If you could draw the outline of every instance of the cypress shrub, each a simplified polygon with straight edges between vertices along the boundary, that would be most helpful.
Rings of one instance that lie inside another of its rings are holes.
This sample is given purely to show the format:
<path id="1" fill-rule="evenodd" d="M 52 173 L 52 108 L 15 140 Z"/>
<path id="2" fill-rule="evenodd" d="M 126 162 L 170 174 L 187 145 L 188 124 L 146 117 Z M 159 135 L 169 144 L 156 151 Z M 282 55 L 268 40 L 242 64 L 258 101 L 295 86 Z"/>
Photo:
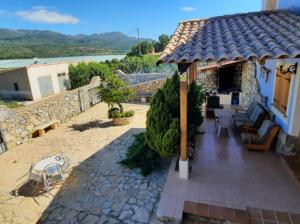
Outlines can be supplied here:
<path id="1" fill-rule="evenodd" d="M 205 98 L 205 93 L 202 86 L 200 85 L 198 85 L 193 81 L 190 86 L 189 88 L 188 97 L 188 120 L 189 130 L 193 131 L 203 123 L 202 110 L 201 108 Z"/>
<path id="2" fill-rule="evenodd" d="M 174 155 L 177 153 L 180 139 L 180 123 L 179 118 L 180 114 L 179 101 L 179 77 L 177 73 L 170 79 L 168 79 L 162 89 L 158 90 L 152 100 L 150 105 L 150 109 L 147 113 L 146 130 L 146 140 L 150 148 L 158 153 L 163 157 L 169 157 Z"/>
<path id="3" fill-rule="evenodd" d="M 155 169 L 157 168 L 159 164 L 158 165 L 159 154 L 154 151 L 150 149 L 145 139 L 145 132 L 134 135 L 135 139 L 135 140 L 132 145 L 128 148 L 128 151 L 126 155 L 126 158 L 119 162 L 123 165 L 126 166 L 131 169 L 136 168 L 140 168 L 141 170 L 141 174 L 145 176 L 149 174 Z"/>

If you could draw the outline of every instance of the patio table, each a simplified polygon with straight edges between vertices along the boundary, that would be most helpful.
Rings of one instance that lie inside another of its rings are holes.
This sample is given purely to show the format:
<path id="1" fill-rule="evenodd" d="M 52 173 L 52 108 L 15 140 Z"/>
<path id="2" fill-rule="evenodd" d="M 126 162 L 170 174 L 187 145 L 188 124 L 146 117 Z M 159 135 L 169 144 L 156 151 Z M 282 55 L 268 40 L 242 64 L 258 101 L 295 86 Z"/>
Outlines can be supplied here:
<path id="1" fill-rule="evenodd" d="M 47 178 L 48 172 L 53 172 L 58 171 L 61 175 L 61 179 L 63 179 L 63 176 L 61 171 L 64 167 L 66 164 L 66 162 L 63 156 L 61 155 L 57 155 L 55 156 L 51 156 L 41 160 L 31 166 L 29 177 L 30 180 L 34 180 L 38 182 L 42 182 L 47 190 L 48 190 L 49 186 L 48 182 L 46 178 Z M 46 170 L 51 166 L 52 166 L 51 170 Z M 59 170 L 55 170 L 55 167 L 59 168 Z"/>

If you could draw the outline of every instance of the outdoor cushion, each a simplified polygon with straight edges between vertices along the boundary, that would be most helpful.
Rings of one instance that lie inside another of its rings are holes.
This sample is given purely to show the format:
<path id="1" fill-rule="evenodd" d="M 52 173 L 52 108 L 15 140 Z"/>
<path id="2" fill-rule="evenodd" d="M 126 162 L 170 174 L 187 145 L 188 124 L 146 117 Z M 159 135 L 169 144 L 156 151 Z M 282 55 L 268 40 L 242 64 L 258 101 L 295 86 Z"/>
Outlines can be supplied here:
<path id="1" fill-rule="evenodd" d="M 234 117 L 242 117 L 240 116 L 245 117 L 243 116 L 249 117 L 253 111 L 256 105 L 258 105 L 258 103 L 256 102 L 252 102 L 249 106 L 246 111 L 242 113 L 240 112 L 235 113 L 233 116 Z"/>
<path id="2" fill-rule="evenodd" d="M 271 130 L 274 125 L 274 123 L 273 122 L 269 120 L 265 120 L 262 124 L 260 128 L 259 128 L 257 133 L 259 137 L 264 138 L 262 137 L 267 137 L 269 134 Z"/>
<path id="3" fill-rule="evenodd" d="M 251 119 L 251 121 L 255 122 L 264 111 L 262 107 L 258 105 L 254 108 L 254 109 L 249 118 Z"/>
<path id="4" fill-rule="evenodd" d="M 234 120 L 237 121 L 248 122 L 252 122 L 252 121 L 249 117 L 245 115 L 246 116 L 238 116 L 234 117 Z"/>
<path id="5" fill-rule="evenodd" d="M 237 128 L 242 128 L 244 126 L 248 126 L 253 127 L 254 125 L 254 123 L 252 122 L 239 121 L 235 121 L 234 123 Z"/>
<path id="6" fill-rule="evenodd" d="M 266 143 L 266 138 L 262 138 L 256 134 L 242 133 L 241 135 L 242 141 L 246 144 L 248 144 L 250 139 L 251 139 L 251 144 L 253 144 L 262 145 Z"/>

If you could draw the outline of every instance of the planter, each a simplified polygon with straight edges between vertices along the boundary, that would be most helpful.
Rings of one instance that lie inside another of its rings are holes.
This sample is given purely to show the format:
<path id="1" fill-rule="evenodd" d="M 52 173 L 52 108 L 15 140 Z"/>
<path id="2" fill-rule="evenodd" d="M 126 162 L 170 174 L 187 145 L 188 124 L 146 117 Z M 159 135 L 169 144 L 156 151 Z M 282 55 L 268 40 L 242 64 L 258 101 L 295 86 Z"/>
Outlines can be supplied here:
<path id="1" fill-rule="evenodd" d="M 121 126 L 129 124 L 132 120 L 133 116 L 129 117 L 119 118 L 114 118 L 113 121 L 113 125 L 117 126 Z"/>

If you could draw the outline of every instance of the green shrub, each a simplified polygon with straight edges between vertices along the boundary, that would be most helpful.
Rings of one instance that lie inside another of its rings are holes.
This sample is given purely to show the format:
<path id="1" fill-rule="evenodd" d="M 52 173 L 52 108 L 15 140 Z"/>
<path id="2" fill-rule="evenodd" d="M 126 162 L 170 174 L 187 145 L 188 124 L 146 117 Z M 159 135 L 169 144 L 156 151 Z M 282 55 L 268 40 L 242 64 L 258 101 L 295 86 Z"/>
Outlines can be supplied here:
<path id="1" fill-rule="evenodd" d="M 194 82 L 193 81 L 189 87 L 188 96 L 188 121 L 189 129 L 190 131 L 194 131 L 201 125 L 203 121 L 202 112 L 202 104 L 204 103 L 205 97 L 205 92 L 202 86 L 200 85 L 198 85 Z"/>
<path id="2" fill-rule="evenodd" d="M 69 67 L 69 76 L 71 81 L 71 85 L 73 89 L 89 84 L 92 77 L 95 76 L 100 76 L 101 80 L 106 80 L 110 78 L 113 74 L 108 64 L 102 63 L 91 62 L 89 63 L 80 63 L 76 66 L 71 64 Z"/>
<path id="3" fill-rule="evenodd" d="M 150 149 L 145 139 L 145 133 L 139 133 L 134 136 L 135 140 L 132 145 L 128 148 L 128 151 L 124 160 L 120 161 L 121 164 L 131 169 L 136 168 L 140 168 L 141 170 L 142 175 L 147 175 L 151 173 L 152 171 L 158 167 L 159 154 L 158 154 L 154 151 Z"/>
<path id="4" fill-rule="evenodd" d="M 166 82 L 162 89 L 159 89 L 153 98 L 150 105 L 150 109 L 147 113 L 146 130 L 146 139 L 149 147 L 158 153 L 163 157 L 169 157 L 174 155 L 178 152 L 178 148 L 180 139 L 179 102 L 179 78 L 177 72 L 173 77 Z"/>
<path id="5" fill-rule="evenodd" d="M 129 88 L 125 82 L 114 75 L 110 75 L 105 81 L 101 82 L 101 83 L 98 89 L 101 97 L 104 102 L 108 104 L 109 110 L 116 107 L 115 106 L 116 104 L 119 108 L 119 112 L 123 113 L 123 108 L 122 103 L 127 101 L 132 97 L 134 93 L 132 88 Z"/>
<path id="6" fill-rule="evenodd" d="M 110 110 L 109 108 L 108 114 L 108 118 L 110 119 L 117 118 L 121 118 L 130 117 L 134 116 L 135 112 L 132 110 L 121 112 L 120 112 L 119 108 L 111 108 Z"/>

